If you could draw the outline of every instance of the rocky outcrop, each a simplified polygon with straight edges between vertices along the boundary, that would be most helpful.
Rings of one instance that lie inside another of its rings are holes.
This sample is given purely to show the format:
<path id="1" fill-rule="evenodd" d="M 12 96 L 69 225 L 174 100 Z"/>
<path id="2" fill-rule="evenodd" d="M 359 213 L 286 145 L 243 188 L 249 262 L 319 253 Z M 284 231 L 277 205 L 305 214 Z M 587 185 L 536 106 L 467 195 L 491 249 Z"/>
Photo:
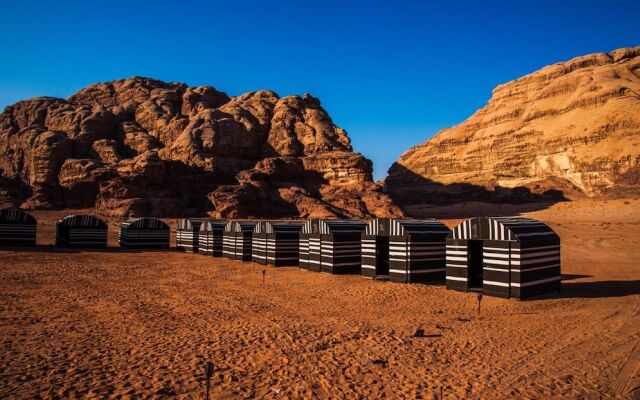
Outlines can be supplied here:
<path id="1" fill-rule="evenodd" d="M 446 203 L 474 200 L 519 202 L 533 200 L 545 200 L 576 196 L 603 196 L 639 192 L 640 160 L 640 47 L 588 55 L 546 67 L 536 72 L 497 87 L 488 103 L 459 125 L 443 130 L 426 142 L 407 151 L 391 168 L 386 183 L 386 190 L 398 202 L 404 205 L 427 203 Z"/>
<path id="2" fill-rule="evenodd" d="M 371 161 L 352 151 L 347 133 L 335 125 L 318 100 L 310 95 L 279 97 L 276 93 L 264 90 L 231 97 L 209 86 L 196 87 L 138 77 L 91 85 L 66 99 L 43 97 L 19 102 L 6 108 L 0 116 L 0 202 L 30 208 L 71 208 L 96 206 L 99 212 L 117 216 L 138 215 L 170 216 L 211 214 L 226 217 L 287 217 L 400 215 L 400 211 L 371 179 Z"/>

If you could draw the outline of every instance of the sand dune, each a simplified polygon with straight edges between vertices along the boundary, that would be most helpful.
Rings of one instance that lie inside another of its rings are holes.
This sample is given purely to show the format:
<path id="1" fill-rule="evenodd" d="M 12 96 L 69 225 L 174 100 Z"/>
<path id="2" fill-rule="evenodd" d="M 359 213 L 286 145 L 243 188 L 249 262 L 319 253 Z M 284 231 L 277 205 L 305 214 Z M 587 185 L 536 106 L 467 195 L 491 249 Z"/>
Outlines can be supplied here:
<path id="1" fill-rule="evenodd" d="M 640 398 L 640 228 L 640 200 L 559 203 L 547 209 L 526 214 L 550 224 L 563 238 L 563 293 L 524 302 L 485 297 L 479 316 L 475 294 L 450 291 L 438 285 L 406 285 L 368 280 L 357 276 L 334 276 L 287 268 L 266 267 L 266 283 L 262 285 L 262 266 L 175 252 L 73 251 L 50 251 L 54 219 L 65 212 L 36 212 L 40 222 L 39 249 L 0 252 L 0 369 L 0 398 L 203 398 L 204 390 L 203 363 L 210 359 L 215 365 L 211 392 L 213 398 L 326 398 L 436 398 L 441 386 L 446 398 L 599 398 Z M 429 337 L 413 338 L 411 334 L 420 326 Z M 112 221 L 110 242 L 115 241 L 116 223 Z"/>

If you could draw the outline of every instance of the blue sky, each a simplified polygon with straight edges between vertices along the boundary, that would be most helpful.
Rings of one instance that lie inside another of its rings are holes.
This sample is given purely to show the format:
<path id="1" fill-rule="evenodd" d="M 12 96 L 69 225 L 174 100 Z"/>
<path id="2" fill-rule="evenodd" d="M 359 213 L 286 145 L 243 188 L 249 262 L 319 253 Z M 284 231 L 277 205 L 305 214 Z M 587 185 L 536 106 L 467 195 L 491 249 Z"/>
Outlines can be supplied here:
<path id="1" fill-rule="evenodd" d="M 281 95 L 309 93 L 319 97 L 337 125 L 347 129 L 355 148 L 374 161 L 375 178 L 383 178 L 392 162 L 405 150 L 427 139 L 441 129 L 463 121 L 490 98 L 492 87 L 550 64 L 588 53 L 640 45 L 640 1 L 592 1 L 454 2 L 401 1 L 385 2 L 331 1 L 161 2 L 30 2 L 5 0 L 0 5 L 0 109 L 21 99 L 43 95 L 65 97 L 90 83 L 139 75 L 196 85 L 210 85 L 231 95 L 267 88 Z"/>

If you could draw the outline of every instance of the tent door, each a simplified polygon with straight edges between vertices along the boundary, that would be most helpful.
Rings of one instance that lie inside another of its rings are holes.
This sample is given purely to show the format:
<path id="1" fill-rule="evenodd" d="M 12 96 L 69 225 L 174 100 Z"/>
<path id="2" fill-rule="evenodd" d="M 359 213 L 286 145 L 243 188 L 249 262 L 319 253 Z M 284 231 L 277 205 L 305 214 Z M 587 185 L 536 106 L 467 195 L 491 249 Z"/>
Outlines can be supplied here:
<path id="1" fill-rule="evenodd" d="M 376 236 L 376 276 L 389 274 L 389 236 Z"/>
<path id="2" fill-rule="evenodd" d="M 469 240 L 468 262 L 469 274 L 469 288 L 483 288 L 483 240 Z"/>

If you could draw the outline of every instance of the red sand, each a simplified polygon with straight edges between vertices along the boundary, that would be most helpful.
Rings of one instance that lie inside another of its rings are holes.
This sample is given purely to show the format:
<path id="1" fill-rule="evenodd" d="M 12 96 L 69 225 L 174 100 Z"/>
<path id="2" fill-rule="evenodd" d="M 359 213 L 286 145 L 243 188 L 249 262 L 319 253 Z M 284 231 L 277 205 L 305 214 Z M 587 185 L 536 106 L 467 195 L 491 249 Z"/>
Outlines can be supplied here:
<path id="1" fill-rule="evenodd" d="M 368 280 L 357 276 L 334 276 L 287 268 L 266 268 L 266 285 L 262 285 L 261 266 L 175 252 L 73 251 L 0 251 L 0 284 L 1 398 L 153 398 L 157 397 L 202 398 L 204 393 L 203 363 L 213 360 L 212 398 L 434 398 L 442 385 L 445 398 L 640 398 L 640 200 L 604 202 L 587 201 L 558 204 L 546 210 L 526 214 L 550 224 L 562 237 L 563 292 L 528 302 L 485 297 L 478 317 L 475 294 L 450 291 L 438 285 L 406 285 Z M 66 212 L 35 212 L 40 222 L 40 244 L 53 241 L 53 220 Z M 411 338 L 418 326 L 432 337 Z M 116 223 L 111 222 L 111 241 L 115 241 Z M 446 220 L 450 226 L 459 220 Z"/>

